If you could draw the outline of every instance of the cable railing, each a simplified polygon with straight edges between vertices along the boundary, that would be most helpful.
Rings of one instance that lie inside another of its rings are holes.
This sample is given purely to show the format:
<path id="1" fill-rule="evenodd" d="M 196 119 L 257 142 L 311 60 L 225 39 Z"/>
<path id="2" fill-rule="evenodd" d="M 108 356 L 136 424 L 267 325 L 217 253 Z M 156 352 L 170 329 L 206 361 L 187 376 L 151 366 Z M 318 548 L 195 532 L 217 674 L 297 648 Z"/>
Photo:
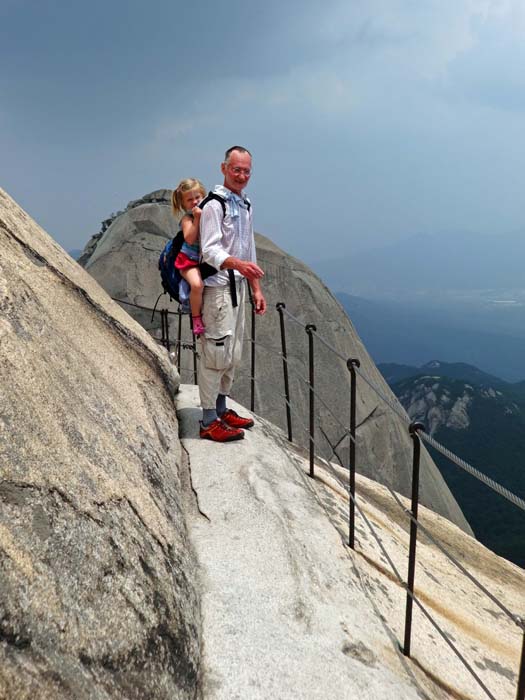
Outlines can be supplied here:
<path id="1" fill-rule="evenodd" d="M 416 595 L 414 585 L 417 561 L 417 543 L 419 530 L 443 553 L 445 557 L 513 623 L 519 628 L 522 635 L 522 644 L 516 696 L 516 700 L 525 700 L 525 624 L 521 617 L 513 612 L 492 593 L 435 538 L 418 518 L 421 450 L 422 441 L 432 446 L 456 465 L 524 511 L 525 501 L 453 453 L 425 432 L 423 423 L 411 421 L 402 408 L 388 397 L 363 371 L 358 358 L 347 358 L 322 337 L 314 324 L 304 323 L 289 312 L 283 302 L 277 303 L 281 338 L 281 351 L 255 341 L 255 308 L 250 294 L 251 316 L 250 337 L 246 339 L 250 347 L 250 371 L 244 374 L 250 385 L 250 408 L 254 412 L 256 375 L 256 347 L 282 361 L 284 394 L 279 396 L 284 399 L 288 440 L 293 443 L 292 418 L 293 405 L 289 377 L 291 372 L 308 390 L 308 426 L 303 424 L 297 412 L 295 418 L 308 436 L 309 460 L 309 477 L 315 478 L 316 451 L 318 433 L 324 438 L 341 466 L 349 472 L 347 485 L 331 469 L 338 482 L 348 494 L 349 507 L 348 522 L 348 546 L 355 551 L 355 518 L 358 513 L 377 542 L 396 579 L 406 592 L 404 635 L 402 649 L 404 656 L 411 657 L 413 608 L 415 604 L 483 691 L 489 699 L 497 699 L 456 645 Z M 358 377 L 372 389 L 375 393 L 407 427 L 412 441 L 412 480 L 410 509 L 404 506 L 397 494 L 387 485 L 387 490 L 400 510 L 409 518 L 410 526 L 407 579 L 403 579 L 370 520 L 363 511 L 356 496 L 356 449 L 361 443 L 356 433 L 357 429 L 356 413 Z M 316 385 L 315 340 L 346 364 L 350 377 L 348 423 L 343 423 L 321 396 Z M 190 343 L 182 339 L 182 311 L 180 307 L 176 312 L 161 309 L 161 343 L 169 352 L 172 345 L 177 349 L 174 353 L 178 370 L 192 373 L 195 385 L 198 381 L 195 335 Z M 286 318 L 306 331 L 308 345 L 308 377 L 304 377 L 290 362 L 287 349 Z M 319 403 L 344 432 L 334 447 L 323 429 L 316 408 Z M 336 451 L 345 437 L 349 441 L 348 460 L 346 466 Z M 193 354 L 193 370 L 181 366 L 181 349 L 189 351 Z M 168 315 L 178 316 L 177 339 L 171 340 Z M 115 299 L 115 301 L 149 311 L 146 307 Z"/>
<path id="2" fill-rule="evenodd" d="M 356 508 L 367 524 L 381 548 L 399 581 L 406 590 L 405 627 L 403 653 L 409 657 L 411 653 L 413 607 L 415 603 L 488 697 L 495 700 L 495 697 L 471 665 L 417 597 L 414 589 L 418 527 L 423 531 L 423 527 L 418 519 L 420 452 L 421 441 L 420 437 L 439 446 L 444 454 L 464 468 L 466 463 L 427 435 L 422 424 L 412 422 L 400 408 L 385 396 L 383 392 L 360 370 L 360 363 L 352 358 L 347 359 L 319 335 L 316 328 L 311 324 L 301 324 L 309 337 L 310 392 L 315 394 L 312 370 L 313 345 L 312 340 L 314 335 L 341 360 L 345 361 L 352 374 L 351 387 L 355 390 L 355 379 L 358 374 L 394 412 L 400 418 L 409 425 L 409 429 L 413 442 L 413 469 L 411 510 L 404 509 L 397 495 L 395 499 L 402 510 L 410 514 L 410 534 L 408 571 L 406 584 L 400 577 L 397 570 L 379 538 L 357 502 L 355 494 L 355 454 L 350 457 L 349 472 L 350 482 L 348 487 L 350 508 L 349 521 L 349 546 L 354 548 L 354 512 Z M 516 700 L 525 699 L 525 625 L 519 616 L 513 613 L 481 584 L 470 572 L 467 578 L 488 595 L 507 616 L 523 633 L 522 651 Z M 520 499 L 490 478 L 468 465 L 470 473 L 521 508 Z M 466 570 L 453 556 L 447 552 L 448 557 L 463 574 Z M 296 323 L 300 322 L 285 310 L 285 306 L 282 304 L 277 307 L 280 314 L 284 313 Z M 351 413 L 355 412 L 355 391 L 352 391 L 351 404 Z M 355 414 L 351 419 L 349 431 L 352 435 L 352 418 L 355 422 Z M 391 488 L 387 487 L 392 496 L 396 495 Z M 310 409 L 314 400 L 310 395 Z M 355 449 L 355 439 L 350 446 Z M 441 551 L 446 552 L 445 548 L 440 544 Z"/>
<path id="3" fill-rule="evenodd" d="M 423 440 L 437 450 L 451 461 L 462 469 L 470 474 L 483 483 L 498 494 L 512 503 L 517 507 L 525 511 L 525 501 L 465 461 L 453 453 L 437 441 L 423 430 L 421 430 L 420 435 Z"/>

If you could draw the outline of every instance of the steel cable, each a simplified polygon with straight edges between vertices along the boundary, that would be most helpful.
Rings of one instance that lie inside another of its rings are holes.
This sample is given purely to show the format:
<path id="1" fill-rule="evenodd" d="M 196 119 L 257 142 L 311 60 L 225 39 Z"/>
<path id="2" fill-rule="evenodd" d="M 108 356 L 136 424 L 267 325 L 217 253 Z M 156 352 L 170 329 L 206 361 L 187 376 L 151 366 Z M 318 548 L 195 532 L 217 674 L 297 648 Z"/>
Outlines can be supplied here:
<path id="1" fill-rule="evenodd" d="M 282 311 L 291 319 L 297 324 L 301 326 L 304 329 L 306 329 L 306 324 L 305 324 L 289 312 L 286 307 L 282 307 Z"/>
<path id="2" fill-rule="evenodd" d="M 398 505 L 428 538 L 458 569 L 498 607 L 502 610 L 503 613 L 521 629 L 525 629 L 525 625 L 519 616 L 513 613 L 480 582 L 451 554 L 447 550 L 446 548 L 433 537 L 425 526 L 415 517 L 410 509 L 403 505 L 398 495 L 387 485 L 386 487 Z"/>
<path id="3" fill-rule="evenodd" d="M 332 417 L 338 424 L 343 430 L 347 436 L 351 439 L 354 444 L 357 444 L 357 440 L 353 438 L 351 434 L 350 429 L 346 426 L 337 418 L 333 412 L 322 398 L 317 394 L 315 390 L 313 392 L 315 397 L 319 400 Z"/>
<path id="4" fill-rule="evenodd" d="M 482 482 L 494 491 L 521 509 L 525 511 L 525 501 L 465 461 L 456 455 L 429 435 L 424 431 L 418 431 L 418 435 L 425 441 L 458 466 Z M 399 410 L 358 368 L 355 369 L 359 375 L 390 408 L 402 419 L 405 424 L 410 424 L 410 418 Z"/>
<path id="5" fill-rule="evenodd" d="M 344 356 L 337 350 L 319 335 L 320 334 L 316 331 L 312 331 L 313 335 L 315 335 L 322 344 L 330 350 L 346 364 L 349 358 Z"/>
<path id="6" fill-rule="evenodd" d="M 154 310 L 152 308 L 139 305 L 123 300 L 111 297 L 112 300 L 118 303 L 122 304 L 150 312 Z M 182 312 L 176 311 L 170 311 L 166 309 L 156 309 L 159 313 L 163 311 L 167 312 L 170 315 L 178 316 Z"/>
<path id="7" fill-rule="evenodd" d="M 411 421 L 407 414 L 403 411 L 397 406 L 380 391 L 363 373 L 360 369 L 361 368 L 355 367 L 356 372 L 365 382 L 386 404 L 408 425 L 409 425 Z"/>
<path id="8" fill-rule="evenodd" d="M 348 495 L 352 500 L 356 509 L 364 520 L 373 536 L 391 567 L 399 582 L 410 597 L 437 631 L 451 648 L 461 662 L 477 682 L 491 700 L 496 700 L 496 699 L 461 653 L 450 640 L 447 635 L 440 627 L 416 596 L 416 595 L 409 590 L 406 584 L 401 577 L 396 567 L 376 532 L 354 497 L 348 490 Z"/>
<path id="9" fill-rule="evenodd" d="M 305 426 L 304 422 L 300 418 L 296 413 L 294 416 L 296 422 L 298 422 L 300 427 L 309 435 L 309 428 Z M 283 399 L 286 405 L 292 410 L 293 406 L 291 402 L 287 399 L 285 394 L 278 393 L 277 396 Z M 251 374 L 246 372 L 238 371 L 237 375 L 243 377 L 246 379 L 255 379 Z"/>
<path id="10" fill-rule="evenodd" d="M 313 391 L 314 395 L 322 404 L 332 417 L 355 444 L 356 440 L 352 436 L 348 427 L 343 424 L 328 405 L 317 392 Z M 295 374 L 305 385 L 309 386 L 309 380 L 305 379 L 299 372 L 289 365 L 288 358 L 285 358 L 282 352 L 277 353 L 285 360 L 291 372 Z M 256 342 L 255 345 L 259 347 L 259 343 Z"/>
<path id="11" fill-rule="evenodd" d="M 417 431 L 417 433 L 422 439 L 433 447 L 455 464 L 475 477 L 497 493 L 515 505 L 525 512 L 525 501 L 511 492 L 507 489 L 453 453 L 429 435 L 423 431 Z"/>

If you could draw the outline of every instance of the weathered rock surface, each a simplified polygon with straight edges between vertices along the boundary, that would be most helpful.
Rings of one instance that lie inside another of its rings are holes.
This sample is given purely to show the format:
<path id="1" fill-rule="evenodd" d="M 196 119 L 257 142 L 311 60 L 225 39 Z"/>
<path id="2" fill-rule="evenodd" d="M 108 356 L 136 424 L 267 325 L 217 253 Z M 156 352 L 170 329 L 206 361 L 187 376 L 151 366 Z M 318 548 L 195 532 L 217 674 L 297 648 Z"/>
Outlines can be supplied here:
<path id="1" fill-rule="evenodd" d="M 90 240 L 78 261 L 104 288 L 113 299 L 120 299 L 136 306 L 123 306 L 139 323 L 156 337 L 160 337 L 160 319 L 159 314 L 151 321 L 151 313 L 135 307 L 147 306 L 151 309 L 162 289 L 159 281 L 158 258 L 168 238 L 174 237 L 178 230 L 178 220 L 174 217 L 170 204 L 171 190 L 158 190 L 140 199 L 130 202 L 126 210 L 112 220 L 108 220 L 109 226 Z"/>
<path id="2" fill-rule="evenodd" d="M 356 517 L 356 551 L 348 549 L 348 516 L 347 473 L 337 466 L 317 463 L 315 480 L 308 477 L 309 462 L 274 425 L 254 415 L 257 425 L 239 443 L 210 446 L 198 438 L 198 396 L 194 386 L 183 386 L 176 400 L 182 440 L 191 467 L 192 481 L 200 508 L 191 521 L 190 534 L 203 570 L 203 624 L 206 631 L 202 657 L 205 697 L 223 700 L 232 698 L 310 700 L 327 697 L 410 699 L 482 698 L 484 693 L 437 632 L 414 605 L 411 660 L 402 655 L 406 593 L 359 511 Z M 425 535 L 419 535 L 415 593 L 496 699 L 509 700 L 515 698 L 522 632 L 497 606 L 468 580 Z M 525 605 L 524 571 L 498 557 L 443 518 L 422 507 L 419 517 L 427 531 L 512 612 L 519 613 Z M 405 513 L 384 486 L 358 475 L 356 491 L 358 505 L 374 528 L 401 579 L 406 581 L 409 521 Z"/>
<path id="3" fill-rule="evenodd" d="M 406 409 L 409 415 L 423 421 L 427 427 L 429 434 L 433 435 L 442 427 L 450 428 L 456 430 L 463 430 L 469 427 L 470 421 L 468 409 L 472 401 L 473 389 L 470 385 L 465 385 L 463 394 L 451 400 L 450 391 L 440 383 L 440 378 L 434 377 L 422 376 L 411 392 L 406 392 L 399 397 Z"/>
<path id="4" fill-rule="evenodd" d="M 141 198 L 129 202 L 125 210 L 113 213 L 106 219 L 101 222 L 101 229 L 97 234 L 93 235 L 78 258 L 78 262 L 83 266 L 92 256 L 106 230 L 110 227 L 117 218 L 125 212 L 128 212 L 137 207 L 141 207 L 144 205 L 152 204 L 171 205 L 171 190 L 161 189 L 148 194 Z M 140 231 L 141 226 L 138 224 L 138 231 Z"/>
<path id="5" fill-rule="evenodd" d="M 178 429 L 172 398 L 180 380 L 164 353 L 143 330 L 0 189 L 0 592 L 0 699 L 91 699 L 198 698 L 201 625 L 194 556 L 187 537 Z"/>
<path id="6" fill-rule="evenodd" d="M 348 462 L 348 439 L 345 432 L 349 414 L 349 373 L 343 358 L 359 358 L 363 372 L 402 413 L 402 408 L 374 364 L 342 307 L 316 275 L 304 264 L 284 252 L 264 236 L 256 235 L 258 259 L 266 274 L 263 283 L 270 310 L 265 317 L 256 319 L 256 411 L 284 429 L 286 420 L 279 320 L 275 307 L 277 302 L 284 302 L 289 312 L 303 324 L 315 323 L 318 334 L 336 350 L 336 355 L 319 340 L 315 341 L 317 406 L 318 418 L 316 452 L 330 459 L 338 457 L 344 465 Z M 178 228 L 168 206 L 149 203 L 125 212 L 114 220 L 83 264 L 111 296 L 136 305 L 152 308 L 161 290 L 157 265 L 158 257 L 166 240 Z M 357 415 L 361 445 L 358 455 L 358 470 L 408 496 L 411 486 L 412 445 L 406 426 L 363 380 L 359 379 Z M 303 326 L 286 319 L 294 440 L 307 447 L 308 405 L 308 340 Z M 470 528 L 434 463 L 425 451 L 422 462 L 421 501 L 471 533 Z M 243 370 L 235 384 L 233 396 L 244 405 L 250 405 L 250 343 L 246 342 Z M 150 312 L 126 306 L 126 310 L 157 338 L 161 336 L 159 314 L 152 323 Z M 191 351 L 182 351 L 181 374 L 183 381 L 193 382 L 193 366 Z M 158 306 L 175 311 L 177 307 L 164 296 Z M 173 340 L 177 333 L 177 316 L 170 319 L 170 335 Z M 183 341 L 190 342 L 189 324 L 185 318 L 183 324 Z"/>

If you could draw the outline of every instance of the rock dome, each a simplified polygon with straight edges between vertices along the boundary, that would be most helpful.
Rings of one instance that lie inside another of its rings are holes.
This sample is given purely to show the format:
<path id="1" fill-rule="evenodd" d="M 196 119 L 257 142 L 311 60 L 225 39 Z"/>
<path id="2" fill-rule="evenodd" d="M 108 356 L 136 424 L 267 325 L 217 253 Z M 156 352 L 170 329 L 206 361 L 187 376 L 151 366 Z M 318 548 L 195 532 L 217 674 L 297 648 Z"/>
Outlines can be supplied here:
<path id="1" fill-rule="evenodd" d="M 319 395 L 316 452 L 329 459 L 338 459 L 345 465 L 348 459 L 348 438 L 344 435 L 349 413 L 349 375 L 344 358 L 358 358 L 363 372 L 400 411 L 404 411 L 373 362 L 346 313 L 330 291 L 309 267 L 281 249 L 267 237 L 256 234 L 258 262 L 265 271 L 263 285 L 268 304 L 268 313 L 256 320 L 256 379 L 255 410 L 282 428 L 286 426 L 279 318 L 275 307 L 278 302 L 284 302 L 288 311 L 303 324 L 315 324 L 318 333 L 338 354 L 329 349 L 321 342 L 316 342 L 316 391 Z M 169 190 L 159 190 L 133 202 L 100 234 L 88 243 L 80 261 L 86 269 L 112 297 L 129 303 L 123 307 L 156 338 L 161 336 L 159 313 L 152 321 L 151 312 L 137 307 L 152 308 L 162 290 L 157 265 L 158 258 L 165 243 L 177 230 L 178 224 L 171 212 Z M 359 444 L 357 459 L 358 471 L 406 495 L 410 494 L 412 454 L 412 445 L 405 422 L 399 419 L 364 381 L 358 379 L 358 401 L 357 412 Z M 289 358 L 292 413 L 294 440 L 306 448 L 308 444 L 308 340 L 303 327 L 292 321 L 287 321 L 287 347 Z M 470 528 L 429 454 L 424 451 L 421 484 L 421 502 L 471 533 Z M 244 405 L 250 405 L 251 346 L 246 337 L 243 365 L 231 395 Z M 182 381 L 193 382 L 193 362 L 190 350 L 182 351 L 181 370 Z M 158 306 L 176 312 L 177 305 L 163 295 Z M 177 334 L 177 316 L 170 316 L 170 335 L 173 340 Z M 189 323 L 184 318 L 182 340 L 190 343 Z"/>

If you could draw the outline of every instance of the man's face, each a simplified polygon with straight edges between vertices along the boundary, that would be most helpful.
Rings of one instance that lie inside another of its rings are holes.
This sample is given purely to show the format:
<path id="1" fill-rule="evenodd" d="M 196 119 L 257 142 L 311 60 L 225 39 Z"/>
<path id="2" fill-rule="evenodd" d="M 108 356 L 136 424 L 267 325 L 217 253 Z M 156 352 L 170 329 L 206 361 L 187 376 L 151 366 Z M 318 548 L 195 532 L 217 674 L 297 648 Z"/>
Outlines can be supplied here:
<path id="1" fill-rule="evenodd" d="M 228 163 L 221 163 L 221 170 L 224 176 L 224 186 L 239 195 L 248 183 L 251 175 L 251 156 L 247 153 L 237 151 L 233 151 L 230 155 Z"/>

